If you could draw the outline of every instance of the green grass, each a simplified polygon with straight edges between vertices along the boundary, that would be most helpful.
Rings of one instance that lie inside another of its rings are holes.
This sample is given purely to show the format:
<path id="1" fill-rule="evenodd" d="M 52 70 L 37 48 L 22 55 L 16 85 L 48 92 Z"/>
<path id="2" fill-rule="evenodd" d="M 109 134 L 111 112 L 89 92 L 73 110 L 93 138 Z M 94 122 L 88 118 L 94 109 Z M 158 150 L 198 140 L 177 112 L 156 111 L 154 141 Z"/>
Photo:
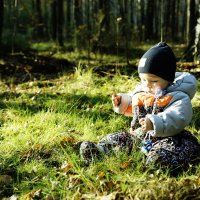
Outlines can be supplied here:
<path id="1" fill-rule="evenodd" d="M 31 82 L 21 83 L 11 88 L 7 87 L 5 82 L 1 80 L 0 89 L 0 114 L 0 198 L 6 199 L 11 196 L 21 199 L 100 199 L 104 197 L 108 199 L 196 199 L 200 198 L 200 170 L 199 166 L 193 167 L 175 177 L 170 176 L 168 171 L 164 172 L 160 170 L 145 169 L 143 165 L 143 156 L 138 152 L 133 152 L 131 156 L 127 156 L 123 154 L 114 155 L 92 165 L 86 166 L 81 162 L 78 152 L 80 142 L 85 140 L 96 141 L 109 133 L 122 130 L 128 130 L 131 119 L 114 113 L 111 103 L 111 94 L 118 91 L 126 92 L 134 88 L 138 80 L 133 76 L 128 76 L 117 73 L 112 76 L 99 77 L 92 69 L 83 70 L 79 64 L 74 74 L 62 74 L 60 77 L 48 80 L 35 80 Z M 199 134 L 199 101 L 200 95 L 198 91 L 193 101 L 193 104 L 195 109 L 193 122 L 187 128 L 197 134 Z"/>

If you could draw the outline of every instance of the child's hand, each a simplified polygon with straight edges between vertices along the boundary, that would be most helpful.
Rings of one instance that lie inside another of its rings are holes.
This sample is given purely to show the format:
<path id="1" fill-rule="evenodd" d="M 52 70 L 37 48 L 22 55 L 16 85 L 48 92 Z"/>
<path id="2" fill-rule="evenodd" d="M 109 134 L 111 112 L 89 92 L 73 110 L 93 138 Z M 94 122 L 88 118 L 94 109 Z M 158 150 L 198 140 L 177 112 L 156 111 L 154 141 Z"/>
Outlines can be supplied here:
<path id="1" fill-rule="evenodd" d="M 135 133 L 133 128 L 132 127 L 129 129 L 129 133 L 132 135 L 136 134 Z"/>
<path id="2" fill-rule="evenodd" d="M 121 102 L 121 98 L 123 98 L 119 95 L 113 94 L 112 97 L 112 102 L 113 106 L 119 106 Z"/>
<path id="3" fill-rule="evenodd" d="M 139 122 L 141 126 L 143 131 L 146 132 L 154 129 L 153 126 L 153 125 L 150 119 L 146 117 L 147 118 L 141 118 L 139 121 Z"/>

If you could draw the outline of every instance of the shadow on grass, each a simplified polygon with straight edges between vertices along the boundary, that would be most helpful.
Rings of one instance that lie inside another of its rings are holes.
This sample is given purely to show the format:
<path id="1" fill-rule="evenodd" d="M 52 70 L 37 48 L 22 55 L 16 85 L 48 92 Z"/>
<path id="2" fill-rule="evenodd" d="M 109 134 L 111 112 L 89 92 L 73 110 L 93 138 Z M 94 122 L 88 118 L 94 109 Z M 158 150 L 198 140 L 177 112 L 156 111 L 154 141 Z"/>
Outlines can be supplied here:
<path id="1" fill-rule="evenodd" d="M 2 60 L 0 64 L 0 70 L 1 80 L 3 80 L 8 84 L 17 84 L 25 82 L 36 79 L 40 81 L 41 77 L 45 80 L 58 77 L 60 73 L 65 72 L 70 72 L 70 73 L 74 71 L 75 64 L 71 62 L 66 59 L 63 59 L 55 58 L 51 56 L 41 56 L 36 54 L 28 53 L 26 54 L 5 55 L 2 59 Z"/>
<path id="2" fill-rule="evenodd" d="M 23 83 L 28 81 L 37 80 L 46 80 L 53 79 L 59 77 L 63 73 L 74 73 L 75 69 L 79 62 L 83 61 L 88 59 L 88 58 L 79 56 L 77 60 L 73 62 L 63 58 L 57 58 L 52 55 L 46 56 L 38 55 L 35 53 L 28 52 L 30 53 L 23 54 L 5 55 L 1 58 L 0 67 L 0 79 L 6 83 L 6 85 Z M 116 73 L 116 70 L 124 74 L 128 74 L 133 73 L 136 69 L 136 65 L 132 64 L 121 64 L 116 61 L 115 60 L 113 64 L 105 60 L 102 62 L 94 58 L 89 58 L 89 60 L 92 64 L 82 64 L 86 68 L 95 66 L 96 71 L 99 75 L 104 76 L 109 73 L 112 74 Z M 134 51 L 134 55 L 142 54 L 142 50 L 136 49 L 132 51 Z M 116 63 L 119 65 L 116 67 Z"/>

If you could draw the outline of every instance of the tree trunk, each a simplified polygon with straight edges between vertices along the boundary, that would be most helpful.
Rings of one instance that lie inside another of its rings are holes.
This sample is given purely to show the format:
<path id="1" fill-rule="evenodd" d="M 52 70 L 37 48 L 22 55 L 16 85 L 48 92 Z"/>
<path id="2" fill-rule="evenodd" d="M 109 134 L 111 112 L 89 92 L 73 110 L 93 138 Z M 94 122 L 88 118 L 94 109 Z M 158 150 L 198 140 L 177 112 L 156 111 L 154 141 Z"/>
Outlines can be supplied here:
<path id="1" fill-rule="evenodd" d="M 32 22 L 32 27 L 34 27 L 33 32 L 32 34 L 33 38 L 39 39 L 43 39 L 44 37 L 44 25 L 42 15 L 41 4 L 41 0 L 33 0 L 31 1 L 32 5 L 33 13 L 33 18 L 34 20 Z"/>
<path id="2" fill-rule="evenodd" d="M 63 37 L 63 20 L 64 16 L 63 9 L 63 0 L 57 0 L 57 17 L 58 15 L 57 20 L 57 34 L 58 38 L 57 38 L 59 46 L 62 47 L 64 46 Z"/>
<path id="3" fill-rule="evenodd" d="M 151 39 L 153 39 L 153 27 L 154 11 L 154 0 L 150 0 L 152 1 L 147 1 L 147 9 L 146 16 L 145 31 L 145 36 L 146 40 Z"/>
<path id="4" fill-rule="evenodd" d="M 66 23 L 67 27 L 65 28 L 67 29 L 66 36 L 68 38 L 65 38 L 69 41 L 71 40 L 72 36 L 72 28 L 73 30 L 72 23 L 72 15 L 71 2 L 72 4 L 71 0 L 67 0 L 66 4 L 67 2 L 67 10 Z"/>
<path id="5" fill-rule="evenodd" d="M 141 12 L 141 25 L 139 27 L 140 32 L 139 37 L 140 37 L 139 40 L 142 41 L 144 40 L 144 34 L 145 20 L 145 5 L 144 7 L 145 3 L 144 0 L 141 0 L 140 4 Z"/>
<path id="6" fill-rule="evenodd" d="M 200 3 L 198 6 L 198 15 L 197 24 L 195 28 L 195 33 L 194 48 L 194 60 L 200 62 Z"/>
<path id="7" fill-rule="evenodd" d="M 122 19 L 123 27 L 122 34 L 124 38 L 125 45 L 125 49 L 126 57 L 127 65 L 129 65 L 129 57 L 128 53 L 129 45 L 128 45 L 130 41 L 130 36 L 129 38 L 130 34 L 129 33 L 130 31 L 128 27 L 128 16 L 127 18 L 128 10 L 128 1 L 126 0 L 123 1 L 123 6 L 124 8 L 122 12 Z"/>
<path id="8" fill-rule="evenodd" d="M 188 0 L 187 3 L 187 44 L 190 45 L 190 43 L 194 43 L 195 30 L 196 22 L 197 18 L 195 8 L 195 0 Z M 192 40 L 194 41 L 191 41 Z"/>
<path id="9" fill-rule="evenodd" d="M 37 33 L 37 37 L 40 38 L 44 38 L 43 23 L 42 17 L 41 6 L 41 0 L 36 0 L 36 21 L 37 31 L 36 29 Z"/>
<path id="10" fill-rule="evenodd" d="M 53 0 L 51 4 L 51 11 L 52 17 L 51 15 L 52 27 L 52 38 L 55 42 L 56 41 L 57 35 L 57 14 L 56 9 L 57 11 L 56 7 L 57 3 L 56 5 L 56 0 Z"/>
<path id="11" fill-rule="evenodd" d="M 82 26 L 85 21 L 85 14 L 87 17 L 87 13 L 86 9 L 84 14 L 83 16 L 82 1 L 83 0 L 74 0 L 74 13 L 75 29 L 75 40 L 76 48 L 82 48 L 80 49 L 84 48 L 87 42 L 84 41 L 88 40 L 85 38 L 87 37 L 86 34 L 86 26 Z M 83 2 L 86 3 L 86 2 L 87 1 Z"/>
<path id="12" fill-rule="evenodd" d="M 110 41 L 110 37 L 109 39 L 110 33 L 110 0 L 105 0 L 107 1 L 101 0 L 99 0 L 99 9 L 102 14 L 102 19 L 100 21 L 99 27 L 98 42 L 99 40 L 98 44 L 99 48 L 104 47 L 109 47 L 108 42 L 106 42 L 106 44 L 105 45 L 105 41 L 108 41 L 106 40 Z M 112 40 L 111 42 L 113 42 Z"/>
<path id="13" fill-rule="evenodd" d="M 195 27 L 197 23 L 197 19 L 196 10 L 195 0 L 190 0 L 190 16 L 189 20 L 190 18 L 189 25 L 189 38 L 195 38 Z"/>
<path id="14" fill-rule="evenodd" d="M 1 0 L 0 3 L 0 56 L 2 52 L 2 47 L 1 49 L 2 45 L 2 35 L 3 27 L 4 13 L 4 0 Z"/>
<path id="15" fill-rule="evenodd" d="M 194 51 L 195 35 L 195 27 L 197 24 L 197 18 L 196 11 L 195 6 L 196 8 L 195 1 L 196 0 L 191 0 L 187 2 L 189 3 L 188 7 L 189 5 L 188 18 L 189 16 L 188 23 L 190 24 L 186 25 L 189 27 L 187 32 L 188 42 L 189 43 L 187 48 L 185 52 L 184 59 L 187 61 L 194 61 Z"/>
<path id="16" fill-rule="evenodd" d="M 176 21 L 178 13 L 175 11 L 177 11 L 176 8 L 176 1 L 172 1 L 172 5 L 171 16 L 171 36 L 173 41 L 175 41 L 177 39 L 176 36 L 177 33 L 176 30 L 177 32 L 176 27 Z"/>
<path id="17" fill-rule="evenodd" d="M 86 10 L 87 16 L 87 39 L 88 43 L 87 47 L 88 57 L 87 55 L 88 61 L 88 66 L 90 63 L 90 55 L 91 41 L 90 43 L 91 37 L 91 29 L 90 14 L 90 4 L 89 0 L 87 0 L 87 9 L 86 7 L 87 12 Z"/>
<path id="18" fill-rule="evenodd" d="M 75 22 L 76 28 L 77 28 L 81 25 L 83 24 L 83 20 L 82 7 L 82 1 L 80 0 L 74 0 L 74 8 Z"/>

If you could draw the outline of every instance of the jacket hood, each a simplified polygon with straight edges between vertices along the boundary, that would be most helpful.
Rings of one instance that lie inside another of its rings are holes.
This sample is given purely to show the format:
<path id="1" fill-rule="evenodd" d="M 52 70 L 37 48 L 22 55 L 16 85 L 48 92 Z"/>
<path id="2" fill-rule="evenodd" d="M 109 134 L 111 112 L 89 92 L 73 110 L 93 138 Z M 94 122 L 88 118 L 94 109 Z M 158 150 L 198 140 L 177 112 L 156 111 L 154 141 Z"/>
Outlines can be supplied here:
<path id="1" fill-rule="evenodd" d="M 196 92 L 197 88 L 197 81 L 195 77 L 191 74 L 187 72 L 176 72 L 175 76 L 175 80 L 174 80 L 173 84 L 168 87 L 167 90 L 169 92 L 181 91 L 187 94 L 190 98 L 191 99 L 193 98 Z"/>

